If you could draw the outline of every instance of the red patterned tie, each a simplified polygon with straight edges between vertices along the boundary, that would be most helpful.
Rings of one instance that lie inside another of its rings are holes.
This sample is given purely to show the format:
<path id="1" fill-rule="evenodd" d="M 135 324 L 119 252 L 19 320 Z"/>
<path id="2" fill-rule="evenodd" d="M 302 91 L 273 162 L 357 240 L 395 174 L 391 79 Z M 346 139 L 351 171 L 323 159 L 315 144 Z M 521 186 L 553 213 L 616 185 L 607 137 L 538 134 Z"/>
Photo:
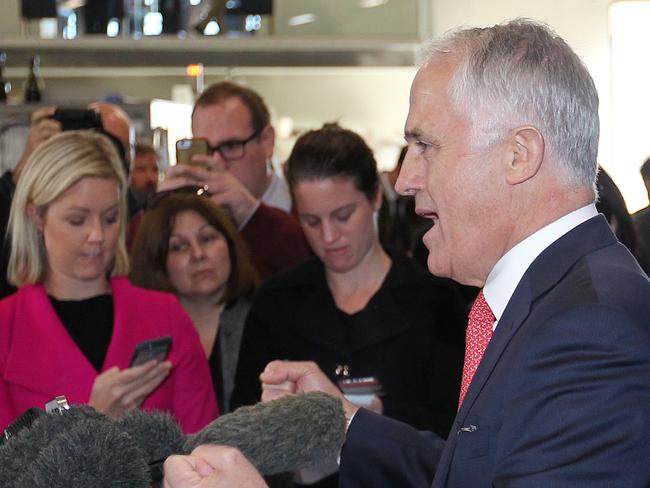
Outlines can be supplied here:
<path id="1" fill-rule="evenodd" d="M 481 289 L 470 311 L 468 326 L 466 332 L 466 343 L 465 356 L 461 386 L 459 404 L 460 409 L 470 384 L 492 335 L 495 318 L 491 310 L 484 297 L 483 291 Z"/>

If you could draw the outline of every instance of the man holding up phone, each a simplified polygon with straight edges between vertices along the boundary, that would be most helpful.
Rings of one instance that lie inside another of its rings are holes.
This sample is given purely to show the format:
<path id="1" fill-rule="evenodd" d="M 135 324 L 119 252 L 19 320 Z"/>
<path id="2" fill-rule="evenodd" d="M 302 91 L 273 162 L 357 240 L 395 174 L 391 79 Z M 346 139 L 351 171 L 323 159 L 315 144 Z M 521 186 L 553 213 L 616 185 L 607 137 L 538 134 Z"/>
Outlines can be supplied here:
<path id="1" fill-rule="evenodd" d="M 215 202 L 227 208 L 250 248 L 252 258 L 259 272 L 264 278 L 300 262 L 310 254 L 299 224 L 291 214 L 291 197 L 285 181 L 271 168 L 270 161 L 274 149 L 275 134 L 270 122 L 269 112 L 262 98 L 254 91 L 231 82 L 219 82 L 208 87 L 196 101 L 192 117 L 192 127 L 194 138 L 206 140 L 207 154 L 196 154 L 191 157 L 191 164 L 181 164 L 169 169 L 165 179 L 159 186 L 159 190 L 168 190 L 188 185 L 207 186 L 207 191 Z"/>

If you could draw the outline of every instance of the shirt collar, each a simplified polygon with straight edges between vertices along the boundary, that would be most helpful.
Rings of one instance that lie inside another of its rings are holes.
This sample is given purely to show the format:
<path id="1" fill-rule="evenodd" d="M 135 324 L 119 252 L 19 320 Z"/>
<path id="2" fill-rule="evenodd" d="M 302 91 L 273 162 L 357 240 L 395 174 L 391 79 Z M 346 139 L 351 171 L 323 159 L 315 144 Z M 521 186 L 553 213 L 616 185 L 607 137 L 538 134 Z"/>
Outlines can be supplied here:
<path id="1" fill-rule="evenodd" d="M 489 274 L 483 289 L 486 300 L 496 319 L 495 328 L 522 277 L 532 263 L 547 247 L 574 228 L 598 214 L 595 205 L 593 203 L 576 210 L 543 227 L 516 245 L 500 258 Z"/>
<path id="2" fill-rule="evenodd" d="M 275 172 L 272 172 L 270 182 L 265 192 L 261 197 L 261 201 L 272 207 L 278 208 L 287 213 L 291 212 L 292 205 L 291 194 L 286 181 Z"/>

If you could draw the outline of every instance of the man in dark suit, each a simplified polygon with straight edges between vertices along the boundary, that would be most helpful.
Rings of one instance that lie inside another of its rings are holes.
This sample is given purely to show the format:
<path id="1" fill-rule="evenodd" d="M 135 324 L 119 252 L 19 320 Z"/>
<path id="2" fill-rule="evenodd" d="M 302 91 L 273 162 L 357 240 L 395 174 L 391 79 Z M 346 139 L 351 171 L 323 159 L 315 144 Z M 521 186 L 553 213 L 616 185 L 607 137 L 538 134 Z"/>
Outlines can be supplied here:
<path id="1" fill-rule="evenodd" d="M 340 467 L 340 487 L 432 486 L 437 487 L 650 487 L 650 282 L 628 251 L 615 239 L 604 218 L 594 210 L 598 129 L 598 98 L 592 79 L 574 52 L 548 28 L 530 21 L 517 20 L 490 28 L 458 31 L 433 44 L 412 85 L 406 131 L 409 150 L 396 186 L 400 193 L 415 196 L 416 212 L 434 223 L 423 239 L 429 250 L 428 266 L 432 273 L 483 288 L 470 313 L 463 384 L 458 415 L 446 442 L 432 433 L 422 433 L 343 401 L 349 424 Z M 288 392 L 319 390 L 341 395 L 311 363 L 272 362 L 261 376 L 266 400 Z M 218 469 L 227 476 L 229 470 L 220 464 Z"/>

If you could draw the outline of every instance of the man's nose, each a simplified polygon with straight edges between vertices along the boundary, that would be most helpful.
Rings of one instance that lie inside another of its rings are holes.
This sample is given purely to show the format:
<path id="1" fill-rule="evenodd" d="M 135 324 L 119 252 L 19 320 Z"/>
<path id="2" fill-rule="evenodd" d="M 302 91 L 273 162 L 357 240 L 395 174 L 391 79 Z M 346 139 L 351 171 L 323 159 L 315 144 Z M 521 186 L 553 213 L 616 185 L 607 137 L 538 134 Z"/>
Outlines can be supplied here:
<path id="1" fill-rule="evenodd" d="M 425 166 L 423 161 L 415 155 L 411 154 L 413 149 L 409 148 L 403 162 L 397 179 L 395 185 L 396 192 L 404 196 L 412 196 L 424 188 L 425 177 L 424 172 Z"/>
<path id="2" fill-rule="evenodd" d="M 229 160 L 224 158 L 220 151 L 214 150 L 211 155 L 211 160 L 213 164 L 216 168 L 214 169 L 225 170 L 229 169 Z"/>

